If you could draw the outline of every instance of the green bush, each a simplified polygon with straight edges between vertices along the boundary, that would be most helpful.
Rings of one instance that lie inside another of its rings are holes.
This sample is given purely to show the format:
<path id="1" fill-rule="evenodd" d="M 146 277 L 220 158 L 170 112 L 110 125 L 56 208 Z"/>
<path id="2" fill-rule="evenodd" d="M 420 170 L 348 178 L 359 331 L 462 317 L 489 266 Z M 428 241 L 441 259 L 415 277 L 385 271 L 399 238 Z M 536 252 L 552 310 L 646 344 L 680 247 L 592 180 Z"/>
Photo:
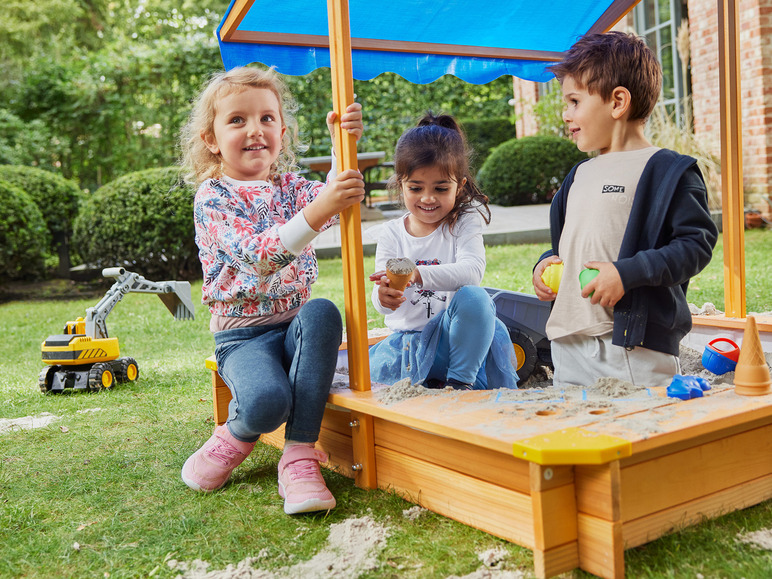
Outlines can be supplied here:
<path id="1" fill-rule="evenodd" d="M 525 137 L 508 141 L 495 148 L 487 158 L 478 175 L 478 181 L 482 189 L 488 196 L 491 203 L 506 206 L 523 205 L 549 202 L 574 164 L 586 158 L 586 154 L 578 150 L 572 142 L 564 138 L 543 135 Z"/>
<path id="2" fill-rule="evenodd" d="M 4 180 L 0 180 L 0 197 L 3 201 L 0 205 L 0 279 L 13 280 L 32 280 L 42 278 L 45 271 L 45 258 L 50 242 L 49 234 L 41 212 L 30 196 L 22 189 Z"/>
<path id="3" fill-rule="evenodd" d="M 201 273 L 194 237 L 193 212 L 193 190 L 182 182 L 178 167 L 170 167 L 129 173 L 97 189 L 83 204 L 74 225 L 73 241 L 86 264 L 99 267 L 123 266 L 154 281 L 169 279 L 194 279 L 200 277 Z"/>
<path id="4" fill-rule="evenodd" d="M 72 224 L 77 214 L 81 191 L 76 183 L 52 172 L 33 167 L 10 165 L 0 165 L 0 180 L 4 180 L 24 190 L 33 200 L 41 211 L 51 236 L 52 244 L 50 248 L 51 253 L 59 256 L 60 275 L 66 277 L 70 266 L 69 247 L 69 240 L 72 230 Z"/>
<path id="5" fill-rule="evenodd" d="M 460 121 L 467 137 L 469 144 L 473 150 L 472 167 L 473 174 L 478 171 L 493 148 L 502 143 L 516 137 L 515 127 L 509 116 L 479 120 L 472 119 Z"/>

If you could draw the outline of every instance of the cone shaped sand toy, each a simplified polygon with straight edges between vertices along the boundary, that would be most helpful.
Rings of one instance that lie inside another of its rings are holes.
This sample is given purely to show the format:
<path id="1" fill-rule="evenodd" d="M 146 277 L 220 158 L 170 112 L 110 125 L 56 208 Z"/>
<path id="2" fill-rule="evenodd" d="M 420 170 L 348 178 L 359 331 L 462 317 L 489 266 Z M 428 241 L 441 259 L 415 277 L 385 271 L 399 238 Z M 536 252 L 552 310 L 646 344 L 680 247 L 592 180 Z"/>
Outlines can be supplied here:
<path id="1" fill-rule="evenodd" d="M 736 366 L 734 382 L 736 394 L 753 396 L 771 393 L 772 380 L 770 376 L 770 371 L 765 358 L 755 318 L 751 316 L 747 318 L 739 358 Z"/>
<path id="2" fill-rule="evenodd" d="M 387 276 L 390 281 L 389 287 L 397 290 L 404 291 L 414 271 L 416 266 L 410 259 L 404 257 L 402 258 L 392 258 L 387 261 L 386 266 Z"/>

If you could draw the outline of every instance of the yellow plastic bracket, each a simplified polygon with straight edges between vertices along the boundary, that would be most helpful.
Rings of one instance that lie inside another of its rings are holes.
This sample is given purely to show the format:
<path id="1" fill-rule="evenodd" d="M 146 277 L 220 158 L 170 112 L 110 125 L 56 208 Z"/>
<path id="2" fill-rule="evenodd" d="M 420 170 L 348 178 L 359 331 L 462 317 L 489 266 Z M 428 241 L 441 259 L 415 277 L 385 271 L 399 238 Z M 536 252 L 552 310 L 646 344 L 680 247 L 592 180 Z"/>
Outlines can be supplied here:
<path id="1" fill-rule="evenodd" d="M 632 447 L 630 442 L 618 437 L 592 432 L 578 427 L 574 427 L 513 442 L 513 456 L 541 465 L 567 465 L 590 464 L 603 464 L 632 455 Z"/>

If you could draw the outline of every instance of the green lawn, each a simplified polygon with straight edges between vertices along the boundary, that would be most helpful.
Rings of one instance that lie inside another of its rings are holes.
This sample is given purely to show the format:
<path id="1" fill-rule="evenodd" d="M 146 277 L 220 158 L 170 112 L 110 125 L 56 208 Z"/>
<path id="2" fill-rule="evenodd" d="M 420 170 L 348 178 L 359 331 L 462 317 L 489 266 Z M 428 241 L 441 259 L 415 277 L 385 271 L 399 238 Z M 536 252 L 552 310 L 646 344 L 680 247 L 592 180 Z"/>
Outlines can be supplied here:
<path id="1" fill-rule="evenodd" d="M 42 428 L 0 432 L 0 577 L 53 578 L 178 577 L 181 567 L 171 568 L 169 562 L 202 559 L 211 563 L 210 571 L 225 569 L 249 557 L 258 557 L 253 567 L 301 576 L 301 564 L 321 550 L 330 530 L 355 517 L 389 528 L 389 536 L 371 564 L 338 572 L 338 576 L 436 578 L 469 574 L 482 567 L 477 555 L 491 549 L 504 549 L 504 568 L 532 573 L 531 552 L 427 511 L 413 521 L 402 514 L 413 505 L 387 492 L 358 490 L 349 479 L 326 471 L 325 476 L 340 505 L 328 515 L 286 517 L 276 490 L 278 451 L 260 445 L 223 490 L 207 495 L 192 493 L 178 478 L 183 461 L 210 435 L 212 429 L 210 381 L 202 362 L 214 349 L 205 309 L 197 304 L 195 322 L 174 322 L 156 295 L 128 294 L 107 319 L 110 332 L 121 339 L 122 352 L 139 360 L 141 380 L 100 394 L 41 395 L 37 386 L 41 341 L 92 306 L 96 300 L 10 302 L 0 305 L 3 352 L 0 366 L 0 420 L 53 415 L 54 421 Z M 772 554 L 735 541 L 736 534 L 772 528 L 772 500 L 673 534 L 625 553 L 628 577 L 770 577 Z M 542 245 L 490 247 L 486 285 L 529 292 L 531 266 L 543 249 Z M 772 311 L 769 257 L 772 246 L 772 232 L 751 230 L 747 236 L 748 310 Z M 693 282 L 690 300 L 699 305 L 707 301 L 724 306 L 720 249 L 713 263 Z M 323 261 L 315 295 L 341 301 L 340 259 Z M 382 325 L 382 319 L 369 309 L 370 327 Z M 194 303 L 199 304 L 200 282 L 193 286 Z M 365 264 L 367 274 L 372 270 L 372 257 Z M 317 567 L 319 577 L 326 568 Z"/>

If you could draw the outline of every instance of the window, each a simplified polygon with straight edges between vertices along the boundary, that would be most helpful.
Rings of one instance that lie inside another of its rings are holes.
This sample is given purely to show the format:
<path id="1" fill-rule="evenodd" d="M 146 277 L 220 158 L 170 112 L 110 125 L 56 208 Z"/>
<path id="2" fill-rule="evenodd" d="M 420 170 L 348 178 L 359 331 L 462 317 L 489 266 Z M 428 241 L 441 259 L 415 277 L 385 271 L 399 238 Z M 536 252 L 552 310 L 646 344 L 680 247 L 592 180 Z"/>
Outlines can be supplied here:
<path id="1" fill-rule="evenodd" d="M 643 0 L 634 9 L 634 24 L 637 33 L 645 38 L 649 46 L 656 54 L 663 70 L 663 84 L 661 102 L 670 117 L 676 121 L 679 126 L 683 126 L 684 100 L 689 93 L 688 70 L 683 72 L 677 45 L 677 34 L 682 21 L 687 15 L 686 1 L 681 0 Z"/>

